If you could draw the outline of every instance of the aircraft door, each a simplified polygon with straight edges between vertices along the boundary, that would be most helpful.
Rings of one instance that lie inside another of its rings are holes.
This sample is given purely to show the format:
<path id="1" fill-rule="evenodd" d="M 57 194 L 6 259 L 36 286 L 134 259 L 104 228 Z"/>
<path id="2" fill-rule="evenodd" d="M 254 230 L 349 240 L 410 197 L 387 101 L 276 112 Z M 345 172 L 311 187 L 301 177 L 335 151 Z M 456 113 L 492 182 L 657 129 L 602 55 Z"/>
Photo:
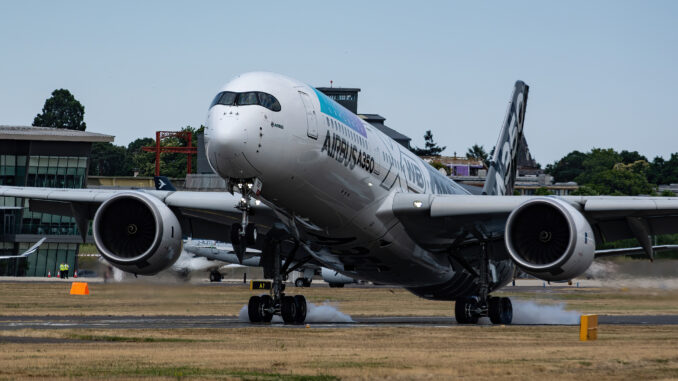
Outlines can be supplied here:
<path id="1" fill-rule="evenodd" d="M 318 135 L 317 128 L 316 112 L 311 99 L 309 95 L 306 92 L 298 91 L 304 105 L 306 111 L 307 127 L 307 136 L 313 139 L 317 139 Z"/>

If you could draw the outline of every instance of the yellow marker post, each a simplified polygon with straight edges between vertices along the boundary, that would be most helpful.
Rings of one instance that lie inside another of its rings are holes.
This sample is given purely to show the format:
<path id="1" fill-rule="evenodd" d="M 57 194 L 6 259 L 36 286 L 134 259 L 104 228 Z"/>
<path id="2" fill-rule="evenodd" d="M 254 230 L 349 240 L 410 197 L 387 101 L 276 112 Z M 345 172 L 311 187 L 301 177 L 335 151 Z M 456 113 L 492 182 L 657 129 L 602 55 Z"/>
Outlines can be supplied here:
<path id="1" fill-rule="evenodd" d="M 73 282 L 70 290 L 70 294 L 73 295 L 88 295 L 90 294 L 88 286 L 88 283 L 84 282 Z"/>
<path id="2" fill-rule="evenodd" d="M 598 325 L 598 315 L 593 314 L 589 315 L 581 315 L 580 326 L 580 341 L 589 341 L 597 339 Z"/>

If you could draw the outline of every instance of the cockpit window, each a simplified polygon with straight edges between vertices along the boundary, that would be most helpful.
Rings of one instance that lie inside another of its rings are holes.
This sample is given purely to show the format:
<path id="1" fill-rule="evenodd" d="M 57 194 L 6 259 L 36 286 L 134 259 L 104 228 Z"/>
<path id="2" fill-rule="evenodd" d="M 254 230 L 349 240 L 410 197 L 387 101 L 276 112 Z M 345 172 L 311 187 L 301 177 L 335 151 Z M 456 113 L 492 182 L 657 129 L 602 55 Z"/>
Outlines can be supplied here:
<path id="1" fill-rule="evenodd" d="M 234 105 L 235 99 L 237 95 L 237 93 L 225 91 L 218 94 L 217 95 L 210 106 L 210 108 L 217 104 L 224 105 Z"/>
<path id="2" fill-rule="evenodd" d="M 247 93 L 242 93 L 238 94 L 237 101 L 237 105 L 254 105 L 258 104 L 258 98 L 256 93 L 254 92 L 245 92 Z"/>
<path id="3" fill-rule="evenodd" d="M 271 95 L 266 93 L 259 92 L 258 94 L 259 102 L 260 105 L 269 109 L 276 112 L 281 110 L 281 106 L 277 99 Z"/>
<path id="4" fill-rule="evenodd" d="M 281 111 L 281 106 L 278 100 L 273 96 L 269 94 L 261 92 L 248 92 L 238 93 L 225 91 L 218 94 L 211 103 L 210 108 L 216 105 L 236 105 L 240 106 L 249 105 L 259 105 L 276 112 Z"/>

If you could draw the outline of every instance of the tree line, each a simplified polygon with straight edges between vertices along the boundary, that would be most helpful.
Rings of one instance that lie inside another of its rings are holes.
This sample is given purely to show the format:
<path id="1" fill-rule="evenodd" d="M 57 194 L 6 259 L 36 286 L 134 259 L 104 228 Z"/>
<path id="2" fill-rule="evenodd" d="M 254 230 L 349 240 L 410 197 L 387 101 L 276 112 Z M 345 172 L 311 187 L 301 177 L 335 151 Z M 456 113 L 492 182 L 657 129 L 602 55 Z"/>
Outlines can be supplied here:
<path id="1" fill-rule="evenodd" d="M 661 157 L 655 157 L 651 162 L 645 156 L 635 151 L 623 150 L 619 152 L 611 148 L 594 148 L 590 151 L 585 153 L 575 150 L 553 163 L 546 166 L 545 173 L 554 177 L 555 182 L 575 182 L 581 187 L 573 194 L 584 195 L 653 195 L 657 193 L 657 185 L 678 183 L 678 153 L 672 153 L 668 161 Z M 672 192 L 666 191 L 661 195 L 668 196 L 673 196 Z"/>

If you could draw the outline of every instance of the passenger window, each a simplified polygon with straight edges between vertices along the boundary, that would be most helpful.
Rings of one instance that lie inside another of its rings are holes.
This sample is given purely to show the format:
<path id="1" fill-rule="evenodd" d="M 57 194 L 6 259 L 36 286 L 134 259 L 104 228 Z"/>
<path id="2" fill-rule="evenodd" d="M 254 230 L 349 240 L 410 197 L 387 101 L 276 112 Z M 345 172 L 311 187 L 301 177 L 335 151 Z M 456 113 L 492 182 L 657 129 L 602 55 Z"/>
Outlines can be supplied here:
<path id="1" fill-rule="evenodd" d="M 245 93 L 240 93 L 238 96 L 237 101 L 237 105 L 255 105 L 259 104 L 258 98 L 256 92 L 247 92 Z"/>

